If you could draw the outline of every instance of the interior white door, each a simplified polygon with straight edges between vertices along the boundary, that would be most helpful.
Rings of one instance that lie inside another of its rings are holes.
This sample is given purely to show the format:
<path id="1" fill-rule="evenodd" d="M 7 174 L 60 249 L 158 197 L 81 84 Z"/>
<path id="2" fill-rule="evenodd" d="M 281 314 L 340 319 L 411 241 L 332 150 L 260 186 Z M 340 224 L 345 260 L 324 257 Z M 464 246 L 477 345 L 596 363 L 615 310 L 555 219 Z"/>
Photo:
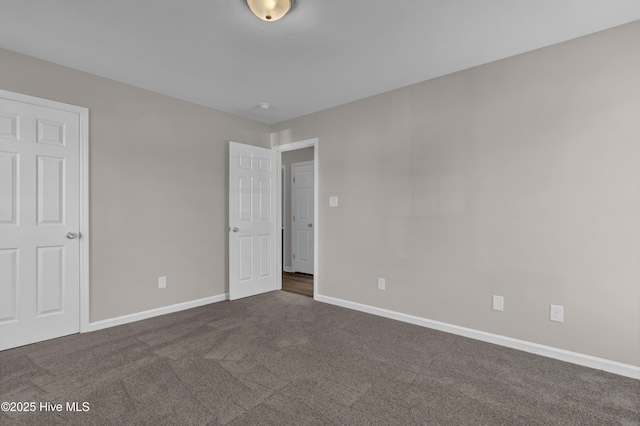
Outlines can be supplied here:
<path id="1" fill-rule="evenodd" d="M 80 114 L 15 100 L 0 93 L 0 350 L 19 346 L 79 332 L 80 322 L 79 282 L 80 170 Z"/>
<path id="2" fill-rule="evenodd" d="M 314 274 L 314 163 L 312 161 L 297 163 L 292 164 L 292 267 L 294 271 L 309 274 Z"/>
<path id="3" fill-rule="evenodd" d="M 277 175 L 276 152 L 272 150 L 253 146 L 230 142 L 229 174 L 229 299 L 233 300 L 275 290 L 277 289 L 277 273 L 276 269 L 277 241 L 281 234 L 277 230 Z"/>

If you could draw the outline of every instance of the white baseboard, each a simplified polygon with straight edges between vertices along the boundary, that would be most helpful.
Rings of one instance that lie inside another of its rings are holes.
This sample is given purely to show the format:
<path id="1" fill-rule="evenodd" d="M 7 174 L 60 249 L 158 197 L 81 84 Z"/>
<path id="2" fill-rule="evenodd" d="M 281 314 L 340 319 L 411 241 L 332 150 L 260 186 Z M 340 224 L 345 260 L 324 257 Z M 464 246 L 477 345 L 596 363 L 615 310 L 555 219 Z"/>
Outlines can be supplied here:
<path id="1" fill-rule="evenodd" d="M 296 272 L 295 271 L 292 267 L 286 266 L 283 267 L 284 272 L 292 273 Z"/>
<path id="2" fill-rule="evenodd" d="M 158 316 L 198 307 L 213 303 L 224 301 L 228 299 L 228 294 L 223 294 L 195 300 L 172 305 L 145 311 L 90 323 L 80 331 L 83 332 L 90 332 L 134 322 Z"/>
<path id="3" fill-rule="evenodd" d="M 405 322 L 494 344 L 563 361 L 636 379 L 640 379 L 640 367 L 605 359 L 530 342 L 445 323 L 415 316 L 397 312 L 318 294 L 315 296 L 315 300 L 322 302 Z"/>

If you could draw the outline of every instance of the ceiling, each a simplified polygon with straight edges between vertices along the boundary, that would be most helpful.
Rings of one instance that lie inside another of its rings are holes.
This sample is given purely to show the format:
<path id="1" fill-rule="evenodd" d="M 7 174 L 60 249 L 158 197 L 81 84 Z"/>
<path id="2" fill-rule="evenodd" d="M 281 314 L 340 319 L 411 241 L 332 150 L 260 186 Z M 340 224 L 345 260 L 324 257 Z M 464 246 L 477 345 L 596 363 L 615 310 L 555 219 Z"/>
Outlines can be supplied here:
<path id="1" fill-rule="evenodd" d="M 640 0 L 299 0 L 290 14 L 276 22 L 263 22 L 252 14 L 243 0 L 0 0 L 0 47 L 266 123 L 272 124 L 447 74 L 571 39 L 640 19 Z M 267 110 L 257 107 L 262 101 L 273 105 Z"/>

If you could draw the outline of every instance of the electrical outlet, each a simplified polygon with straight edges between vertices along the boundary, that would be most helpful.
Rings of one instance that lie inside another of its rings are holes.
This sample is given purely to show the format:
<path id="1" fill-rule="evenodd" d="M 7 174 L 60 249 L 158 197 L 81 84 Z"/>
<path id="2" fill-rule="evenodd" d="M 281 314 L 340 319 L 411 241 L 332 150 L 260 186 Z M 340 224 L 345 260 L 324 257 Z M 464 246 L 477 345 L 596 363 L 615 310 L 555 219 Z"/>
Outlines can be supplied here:
<path id="1" fill-rule="evenodd" d="M 493 310 L 498 311 L 504 311 L 504 297 L 495 295 L 493 295 Z"/>
<path id="2" fill-rule="evenodd" d="M 552 321 L 559 322 L 563 322 L 563 306 L 555 305 L 550 305 L 550 320 Z"/>
<path id="3" fill-rule="evenodd" d="M 385 290 L 386 286 L 386 283 L 384 278 L 378 278 L 378 289 L 381 290 Z"/>
<path id="4" fill-rule="evenodd" d="M 167 282 L 167 278 L 164 276 L 158 278 L 158 287 L 159 289 L 166 288 Z"/>

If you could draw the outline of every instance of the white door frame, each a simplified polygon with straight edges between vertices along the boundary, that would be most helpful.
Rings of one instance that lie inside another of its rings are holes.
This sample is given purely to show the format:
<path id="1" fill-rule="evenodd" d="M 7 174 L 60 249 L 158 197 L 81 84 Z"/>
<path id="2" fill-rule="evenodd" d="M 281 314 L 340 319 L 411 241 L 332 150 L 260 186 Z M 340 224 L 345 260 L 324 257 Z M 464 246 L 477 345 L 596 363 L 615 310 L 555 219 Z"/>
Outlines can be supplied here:
<path id="1" fill-rule="evenodd" d="M 283 220 L 287 220 L 283 216 L 286 210 L 285 197 L 281 196 L 279 200 L 279 213 L 280 219 L 279 225 L 281 242 L 280 243 L 281 269 L 279 273 L 282 277 L 282 273 L 285 269 L 285 265 L 282 241 L 286 241 L 287 235 L 287 229 L 284 227 Z M 286 167 L 281 164 L 281 155 L 279 152 L 276 157 L 276 163 L 280 165 L 280 179 L 281 179 L 279 187 L 280 194 L 286 194 L 287 185 L 286 187 L 287 178 Z"/>
<path id="2" fill-rule="evenodd" d="M 281 169 L 281 153 L 284 152 L 309 147 L 314 147 L 314 160 L 315 164 L 314 171 L 314 281 L 314 299 L 318 297 L 318 292 L 320 279 L 319 274 L 319 252 L 318 248 L 319 236 L 319 204 L 318 200 L 319 194 L 319 178 L 318 178 L 320 166 L 319 155 L 319 142 L 318 138 L 313 138 L 305 140 L 282 145 L 273 146 L 272 149 L 278 152 L 277 157 L 277 167 Z M 278 290 L 282 288 L 282 239 L 279 239 L 276 262 L 280 271 L 277 278 L 278 285 L 277 286 Z M 282 228 L 282 189 L 281 174 L 279 174 L 278 191 L 278 229 Z"/>
<path id="3" fill-rule="evenodd" d="M 89 331 L 90 320 L 89 303 L 89 246 L 89 164 L 89 110 L 86 108 L 4 90 L 0 90 L 0 96 L 6 99 L 39 106 L 56 109 L 78 114 L 80 127 L 79 132 L 79 179 L 79 203 L 80 209 L 79 240 L 79 292 L 80 296 L 79 305 L 80 309 L 79 328 L 81 333 Z"/>

